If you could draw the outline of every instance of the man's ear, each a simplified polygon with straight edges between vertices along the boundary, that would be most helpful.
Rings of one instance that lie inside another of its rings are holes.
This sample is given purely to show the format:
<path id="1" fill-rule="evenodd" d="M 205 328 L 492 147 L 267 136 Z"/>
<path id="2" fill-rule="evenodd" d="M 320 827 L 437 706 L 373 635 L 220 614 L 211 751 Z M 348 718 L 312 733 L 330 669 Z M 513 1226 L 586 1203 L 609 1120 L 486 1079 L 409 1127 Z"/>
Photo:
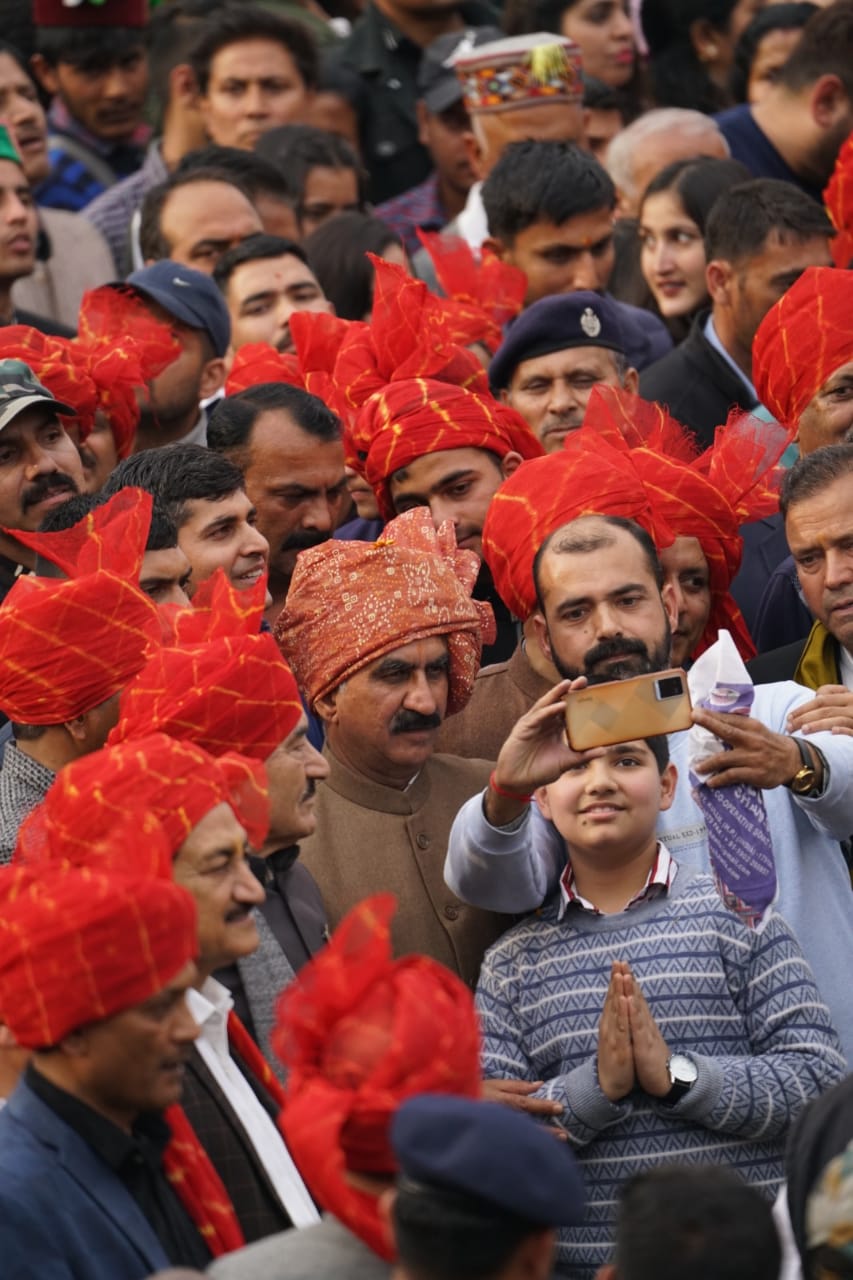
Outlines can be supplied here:
<path id="1" fill-rule="evenodd" d="M 547 659 L 553 663 L 553 653 L 551 647 L 546 619 L 538 608 L 532 616 L 534 632 L 541 648 Z"/>
<path id="2" fill-rule="evenodd" d="M 839 77 L 833 74 L 823 74 L 813 85 L 808 97 L 808 109 L 814 123 L 823 129 L 831 129 L 838 123 L 842 115 L 848 115 L 850 110 L 849 98 Z"/>
<path id="3" fill-rule="evenodd" d="M 678 622 L 678 611 L 674 589 L 671 582 L 666 581 L 661 589 L 661 596 L 666 615 L 670 625 L 671 630 L 675 630 Z"/>
<path id="4" fill-rule="evenodd" d="M 59 92 L 59 78 L 55 67 L 51 66 L 42 54 L 34 53 L 30 60 L 30 65 L 35 76 L 47 94 L 54 96 Z"/>
<path id="5" fill-rule="evenodd" d="M 512 260 L 510 248 L 501 240 L 495 237 L 488 236 L 483 243 L 483 248 L 488 250 L 501 260 L 512 264 Z"/>
<path id="6" fill-rule="evenodd" d="M 731 301 L 731 287 L 734 271 L 731 263 L 725 260 L 715 259 L 708 263 L 706 269 L 706 280 L 709 294 L 713 302 L 724 305 L 729 305 Z"/>
<path id="7" fill-rule="evenodd" d="M 477 181 L 482 181 L 486 175 L 483 170 L 483 150 L 474 130 L 465 130 L 462 136 L 465 154 Z"/>
<path id="8" fill-rule="evenodd" d="M 504 479 L 509 478 L 517 469 L 523 460 L 522 455 L 515 451 L 509 451 L 501 460 L 501 471 Z"/>
<path id="9" fill-rule="evenodd" d="M 63 726 L 75 743 L 81 744 L 85 743 L 87 735 L 87 723 L 85 715 L 66 721 Z"/>
<path id="10" fill-rule="evenodd" d="M 639 393 L 639 371 L 635 368 L 629 367 L 626 372 L 623 381 L 623 387 L 630 393 L 636 395 Z"/>
<path id="11" fill-rule="evenodd" d="M 184 109 L 198 105 L 198 86 L 192 67 L 187 63 L 181 63 L 172 68 L 168 77 L 168 100 L 176 103 Z"/>
<path id="12" fill-rule="evenodd" d="M 337 722 L 337 697 L 338 689 L 335 689 L 317 698 L 313 709 L 325 723 L 331 724 Z"/>
<path id="13" fill-rule="evenodd" d="M 206 363 L 202 371 L 199 393 L 200 400 L 204 400 L 215 394 L 223 387 L 227 373 L 226 357 L 216 357 Z"/>

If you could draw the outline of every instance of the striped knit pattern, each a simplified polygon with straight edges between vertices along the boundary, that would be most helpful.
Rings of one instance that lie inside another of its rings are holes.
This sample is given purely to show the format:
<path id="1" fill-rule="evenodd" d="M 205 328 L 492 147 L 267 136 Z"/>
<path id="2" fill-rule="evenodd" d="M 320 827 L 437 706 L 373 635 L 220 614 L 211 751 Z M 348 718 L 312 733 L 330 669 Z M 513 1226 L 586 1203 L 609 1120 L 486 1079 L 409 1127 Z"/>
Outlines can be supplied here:
<path id="1" fill-rule="evenodd" d="M 583 1165 L 589 1203 L 585 1226 L 560 1233 L 559 1270 L 586 1280 L 611 1256 L 613 1221 L 620 1183 L 636 1173 L 672 1162 L 728 1164 L 771 1200 L 782 1180 L 784 1139 L 792 1121 L 806 1103 L 844 1076 L 846 1069 L 837 1038 L 810 971 L 787 924 L 773 915 L 760 933 L 751 931 L 722 906 L 712 879 L 681 867 L 669 892 L 626 913 L 600 917 L 572 907 L 557 921 L 557 900 L 504 935 L 485 956 L 476 996 L 484 1030 L 484 1074 L 548 1082 L 540 1093 L 564 1104 L 562 1122 Z M 686 1099 L 667 1109 L 638 1090 L 618 1104 L 611 1103 L 599 1089 L 596 1072 L 597 1030 L 614 959 L 629 962 L 670 1050 L 689 1053 L 699 1064 L 699 1078 Z"/>

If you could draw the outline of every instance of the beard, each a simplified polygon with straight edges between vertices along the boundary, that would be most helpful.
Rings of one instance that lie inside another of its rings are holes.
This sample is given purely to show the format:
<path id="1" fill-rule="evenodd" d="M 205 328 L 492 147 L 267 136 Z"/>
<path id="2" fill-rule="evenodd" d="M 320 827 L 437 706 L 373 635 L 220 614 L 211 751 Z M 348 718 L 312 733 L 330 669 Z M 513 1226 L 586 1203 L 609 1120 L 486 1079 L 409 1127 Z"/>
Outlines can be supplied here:
<path id="1" fill-rule="evenodd" d="M 561 678 L 573 680 L 583 676 L 587 678 L 589 684 L 598 684 L 663 670 L 670 666 L 671 658 L 671 630 L 668 619 L 664 621 L 664 631 L 660 640 L 651 651 L 643 641 L 635 637 L 603 640 L 584 655 L 584 664 L 582 668 L 576 668 L 563 661 L 555 648 L 549 632 L 549 640 L 553 662 Z"/>

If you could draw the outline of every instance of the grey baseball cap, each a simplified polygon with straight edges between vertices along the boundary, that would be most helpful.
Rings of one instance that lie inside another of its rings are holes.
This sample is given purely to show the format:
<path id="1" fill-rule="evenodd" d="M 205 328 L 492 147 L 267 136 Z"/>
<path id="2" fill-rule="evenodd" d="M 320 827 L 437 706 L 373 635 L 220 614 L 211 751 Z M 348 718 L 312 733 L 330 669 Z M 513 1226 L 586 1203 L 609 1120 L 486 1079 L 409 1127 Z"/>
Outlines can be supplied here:
<path id="1" fill-rule="evenodd" d="M 51 394 L 38 380 L 29 366 L 21 360 L 15 359 L 0 360 L 0 431 L 8 425 L 25 410 L 40 405 L 50 406 L 54 413 L 73 416 L 76 412 L 73 407 L 57 400 Z"/>
<path id="2" fill-rule="evenodd" d="M 417 85 L 420 96 L 431 113 L 439 114 L 463 100 L 464 92 L 462 84 L 452 64 L 453 59 L 487 43 L 500 39 L 503 34 L 497 27 L 484 26 L 446 33 L 435 40 L 424 50 L 418 73 Z"/>

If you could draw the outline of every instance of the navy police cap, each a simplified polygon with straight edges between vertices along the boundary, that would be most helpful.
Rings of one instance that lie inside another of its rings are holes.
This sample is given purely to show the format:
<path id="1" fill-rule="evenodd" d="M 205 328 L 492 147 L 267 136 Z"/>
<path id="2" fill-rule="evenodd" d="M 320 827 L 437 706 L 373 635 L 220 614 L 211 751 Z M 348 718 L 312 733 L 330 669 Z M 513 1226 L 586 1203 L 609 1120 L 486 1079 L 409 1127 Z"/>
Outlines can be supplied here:
<path id="1" fill-rule="evenodd" d="M 510 324 L 503 341 L 492 360 L 489 370 L 489 380 L 494 391 L 508 388 L 517 366 L 524 361 L 565 349 L 582 346 L 603 347 L 625 354 L 625 340 L 620 319 L 618 304 L 611 297 L 591 291 L 579 291 L 542 298 L 524 311 Z"/>

